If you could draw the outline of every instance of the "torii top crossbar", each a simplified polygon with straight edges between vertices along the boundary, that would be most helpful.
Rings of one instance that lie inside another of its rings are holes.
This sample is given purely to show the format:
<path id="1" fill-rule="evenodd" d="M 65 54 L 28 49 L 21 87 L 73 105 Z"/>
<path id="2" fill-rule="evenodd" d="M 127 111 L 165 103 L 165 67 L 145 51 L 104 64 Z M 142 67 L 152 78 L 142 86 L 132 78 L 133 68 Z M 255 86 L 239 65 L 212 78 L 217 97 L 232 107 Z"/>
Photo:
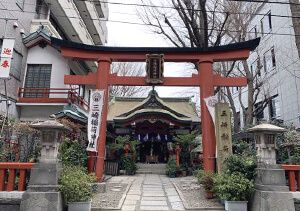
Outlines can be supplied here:
<path id="1" fill-rule="evenodd" d="M 110 59 L 111 61 L 126 62 L 136 62 L 145 61 L 145 54 L 164 54 L 164 60 L 167 62 L 195 62 L 209 60 L 213 60 L 213 62 L 222 61 L 238 60 L 247 59 L 250 51 L 254 50 L 258 45 L 260 41 L 259 38 L 243 42 L 230 44 L 222 46 L 204 48 L 192 47 L 194 48 L 186 47 L 120 47 L 98 46 L 88 45 L 52 38 L 51 39 L 51 44 L 58 47 L 62 50 L 62 55 L 66 57 L 89 60 Z"/>
<path id="2" fill-rule="evenodd" d="M 235 77 L 231 78 L 218 75 L 213 73 L 213 62 L 243 60 L 248 58 L 251 50 L 253 50 L 259 45 L 260 38 L 244 42 L 215 47 L 203 48 L 196 48 L 154 47 L 117 47 L 95 46 L 88 45 L 52 38 L 50 43 L 60 49 L 62 55 L 69 58 L 88 60 L 93 60 L 98 62 L 98 69 L 96 73 L 91 73 L 86 76 L 74 76 L 69 75 L 65 76 L 65 84 L 80 84 L 95 85 L 97 89 L 105 90 L 105 96 L 100 127 L 100 134 L 98 140 L 98 154 L 94 155 L 97 159 L 96 166 L 93 166 L 94 161 L 90 154 L 88 167 L 90 171 L 95 169 L 97 178 L 101 181 L 103 174 L 106 133 L 106 124 L 108 105 L 108 87 L 111 85 L 120 85 L 141 86 L 150 85 L 145 82 L 145 77 L 118 76 L 115 74 L 110 74 L 110 66 L 111 62 L 137 62 L 146 61 L 146 54 L 163 54 L 165 62 L 191 62 L 198 63 L 198 74 L 195 74 L 190 77 L 165 77 L 161 86 L 193 86 L 200 87 L 202 136 L 203 148 L 203 157 L 204 169 L 207 171 L 215 171 L 215 159 L 216 145 L 214 125 L 207 108 L 204 99 L 210 96 L 214 95 L 214 88 L 218 86 L 247 86 L 247 81 L 245 77 Z"/>

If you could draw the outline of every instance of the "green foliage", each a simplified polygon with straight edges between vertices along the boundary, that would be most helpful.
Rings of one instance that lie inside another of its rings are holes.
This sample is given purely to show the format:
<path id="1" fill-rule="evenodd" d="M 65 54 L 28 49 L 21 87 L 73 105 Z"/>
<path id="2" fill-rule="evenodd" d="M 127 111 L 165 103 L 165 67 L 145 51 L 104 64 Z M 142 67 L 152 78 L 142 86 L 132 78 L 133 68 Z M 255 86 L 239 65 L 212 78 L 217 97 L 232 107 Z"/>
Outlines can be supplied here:
<path id="1" fill-rule="evenodd" d="M 186 171 L 188 166 L 191 166 L 191 149 L 197 145 L 195 141 L 196 135 L 196 131 L 192 131 L 191 133 L 178 135 L 176 137 L 176 142 L 180 144 L 181 149 L 180 154 L 180 161 L 182 165 L 182 166 Z"/>
<path id="2" fill-rule="evenodd" d="M 256 154 L 255 145 L 254 147 L 254 142 L 251 144 L 245 141 L 241 140 L 233 140 L 233 154 L 235 154 L 247 156 L 255 156 Z"/>
<path id="3" fill-rule="evenodd" d="M 96 181 L 95 177 L 91 175 L 88 175 L 82 167 L 76 166 L 64 166 L 64 168 L 59 181 L 59 189 L 62 193 L 66 202 L 84 202 L 89 201 L 92 197 L 93 193 L 92 186 L 91 182 L 92 183 Z"/>
<path id="4" fill-rule="evenodd" d="M 276 143 L 278 147 L 277 154 L 277 158 L 279 163 L 281 163 L 300 164 L 300 132 L 299 132 L 293 127 L 289 127 L 287 131 L 283 135 L 279 135 L 276 140 Z"/>
<path id="5" fill-rule="evenodd" d="M 110 147 L 110 148 L 115 150 L 118 151 L 123 151 L 123 150 L 125 143 L 129 143 L 130 144 L 131 152 L 132 153 L 135 155 L 136 153 L 136 147 L 139 143 L 139 141 L 135 140 L 130 141 L 130 136 L 128 135 L 124 136 L 117 136 L 115 140 L 115 143 L 111 144 Z"/>
<path id="6" fill-rule="evenodd" d="M 87 153 L 84 147 L 80 144 L 78 140 L 75 140 L 73 141 L 69 139 L 65 139 L 60 145 L 59 149 L 59 153 L 58 157 L 61 162 L 62 162 L 63 166 L 79 166 L 86 167 L 87 165 Z"/>
<path id="7" fill-rule="evenodd" d="M 170 158 L 167 163 L 166 168 L 166 174 L 170 177 L 175 177 L 176 175 L 176 160 L 174 158 Z"/>
<path id="8" fill-rule="evenodd" d="M 124 136 L 117 136 L 115 140 L 115 143 L 111 144 L 110 147 L 115 150 L 119 150 L 123 149 L 125 143 L 130 141 L 130 136 L 128 135 Z"/>
<path id="9" fill-rule="evenodd" d="M 228 174 L 238 173 L 238 172 L 245 176 L 246 178 L 253 181 L 256 175 L 255 170 L 257 166 L 256 159 L 257 158 L 253 156 L 245 157 L 247 156 L 237 155 L 231 155 L 226 159 L 224 163 L 225 167 L 225 172 Z"/>
<path id="10" fill-rule="evenodd" d="M 207 172 L 203 170 L 199 170 L 196 175 L 197 178 L 199 183 L 203 185 L 204 189 L 209 192 L 213 191 L 214 185 L 214 180 L 215 174 L 212 172 Z"/>
<path id="11" fill-rule="evenodd" d="M 214 177 L 214 185 L 213 190 L 221 200 L 234 201 L 248 201 L 253 191 L 254 187 L 253 181 L 249 180 L 244 176 L 240 173 L 234 173 L 230 175 L 228 174 L 220 174 Z"/>
<path id="12" fill-rule="evenodd" d="M 126 172 L 126 174 L 131 175 L 135 174 L 135 173 L 137 169 L 137 167 L 134 161 L 131 156 L 122 156 L 121 159 L 121 163 Z"/>

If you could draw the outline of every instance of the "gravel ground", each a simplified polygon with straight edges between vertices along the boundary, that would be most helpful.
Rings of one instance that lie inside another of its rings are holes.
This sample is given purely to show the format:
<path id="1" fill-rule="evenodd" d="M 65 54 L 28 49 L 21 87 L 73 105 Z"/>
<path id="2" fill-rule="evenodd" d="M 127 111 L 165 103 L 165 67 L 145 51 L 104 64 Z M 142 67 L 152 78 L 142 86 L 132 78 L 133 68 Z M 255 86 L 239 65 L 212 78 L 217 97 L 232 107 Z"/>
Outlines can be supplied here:
<path id="1" fill-rule="evenodd" d="M 122 198 L 126 190 L 128 185 L 131 185 L 127 183 L 107 183 L 106 192 L 104 193 L 99 193 L 95 194 L 92 200 L 92 207 L 103 208 L 118 208 L 120 201 Z"/>
<path id="2" fill-rule="evenodd" d="M 188 209 L 207 208 L 215 208 L 219 209 L 224 210 L 224 207 L 219 203 L 217 199 L 206 199 L 205 196 L 205 192 L 202 186 L 198 184 L 196 178 L 192 177 L 184 177 L 180 178 L 176 178 L 172 179 L 172 181 L 176 188 L 179 193 L 179 194 L 183 201 L 184 206 Z"/>

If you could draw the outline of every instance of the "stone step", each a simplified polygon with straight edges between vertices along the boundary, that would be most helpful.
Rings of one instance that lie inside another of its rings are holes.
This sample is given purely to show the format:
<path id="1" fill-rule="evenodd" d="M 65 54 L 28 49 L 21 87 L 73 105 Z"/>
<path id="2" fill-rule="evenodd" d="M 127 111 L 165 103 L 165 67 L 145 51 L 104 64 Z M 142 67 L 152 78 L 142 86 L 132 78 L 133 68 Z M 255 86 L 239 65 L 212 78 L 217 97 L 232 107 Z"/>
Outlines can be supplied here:
<path id="1" fill-rule="evenodd" d="M 137 163 L 137 165 L 138 169 L 136 173 L 139 174 L 152 174 L 165 175 L 166 171 L 166 164 L 151 164 Z"/>

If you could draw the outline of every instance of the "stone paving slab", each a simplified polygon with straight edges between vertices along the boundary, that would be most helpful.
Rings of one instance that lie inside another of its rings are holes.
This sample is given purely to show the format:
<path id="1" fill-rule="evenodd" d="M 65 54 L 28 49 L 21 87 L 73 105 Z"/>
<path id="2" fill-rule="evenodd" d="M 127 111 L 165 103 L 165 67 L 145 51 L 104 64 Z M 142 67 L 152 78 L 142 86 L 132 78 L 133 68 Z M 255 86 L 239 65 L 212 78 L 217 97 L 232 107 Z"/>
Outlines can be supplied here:
<path id="1" fill-rule="evenodd" d="M 179 196 L 173 195 L 175 196 L 168 196 L 169 203 L 170 201 L 171 203 L 174 202 L 181 202 L 181 200 Z"/>
<path id="2" fill-rule="evenodd" d="M 171 203 L 172 210 L 185 210 L 185 209 L 182 202 L 181 201 L 179 202 L 175 202 Z"/>
<path id="3" fill-rule="evenodd" d="M 168 199 L 164 196 L 158 197 L 160 196 L 147 197 L 149 196 L 142 196 L 142 199 L 140 200 L 145 201 L 163 201 Z"/>
<path id="4" fill-rule="evenodd" d="M 158 192 L 160 193 L 156 192 L 147 192 L 142 195 L 144 196 L 165 196 L 164 192 Z"/>
<path id="5" fill-rule="evenodd" d="M 144 205 L 149 206 L 167 206 L 167 201 L 141 201 L 141 206 L 146 206 Z"/>
<path id="6" fill-rule="evenodd" d="M 156 211 L 162 211 L 169 210 L 169 207 L 167 206 L 161 207 L 163 206 L 141 206 L 140 209 L 140 211 L 149 211 L 147 210 Z"/>
<path id="7" fill-rule="evenodd" d="M 134 205 L 123 205 L 121 210 L 124 211 L 122 210 L 127 211 L 135 211 L 136 210 L 136 206 Z"/>
<path id="8" fill-rule="evenodd" d="M 126 198 L 128 200 L 140 200 L 141 196 L 139 195 L 127 195 Z"/>
<path id="9" fill-rule="evenodd" d="M 192 211 L 201 210 L 224 210 L 223 206 L 217 207 L 211 206 L 205 207 L 197 207 L 185 206 L 188 200 L 190 204 L 200 205 L 198 204 L 204 205 L 207 201 L 201 191 L 198 186 L 191 182 L 191 178 L 169 178 L 164 175 L 146 174 L 140 174 L 133 176 L 128 176 L 112 177 L 113 185 L 109 186 L 116 191 L 110 190 L 115 194 L 119 194 L 124 190 L 123 184 L 125 183 L 129 184 L 123 200 L 118 210 L 129 211 L 156 211 L 175 210 L 181 211 L 188 210 Z M 116 208 L 112 208 L 110 209 L 98 209 L 101 210 L 116 210 Z M 196 186 L 196 190 L 192 188 Z M 121 189 L 122 191 L 117 191 Z"/>

